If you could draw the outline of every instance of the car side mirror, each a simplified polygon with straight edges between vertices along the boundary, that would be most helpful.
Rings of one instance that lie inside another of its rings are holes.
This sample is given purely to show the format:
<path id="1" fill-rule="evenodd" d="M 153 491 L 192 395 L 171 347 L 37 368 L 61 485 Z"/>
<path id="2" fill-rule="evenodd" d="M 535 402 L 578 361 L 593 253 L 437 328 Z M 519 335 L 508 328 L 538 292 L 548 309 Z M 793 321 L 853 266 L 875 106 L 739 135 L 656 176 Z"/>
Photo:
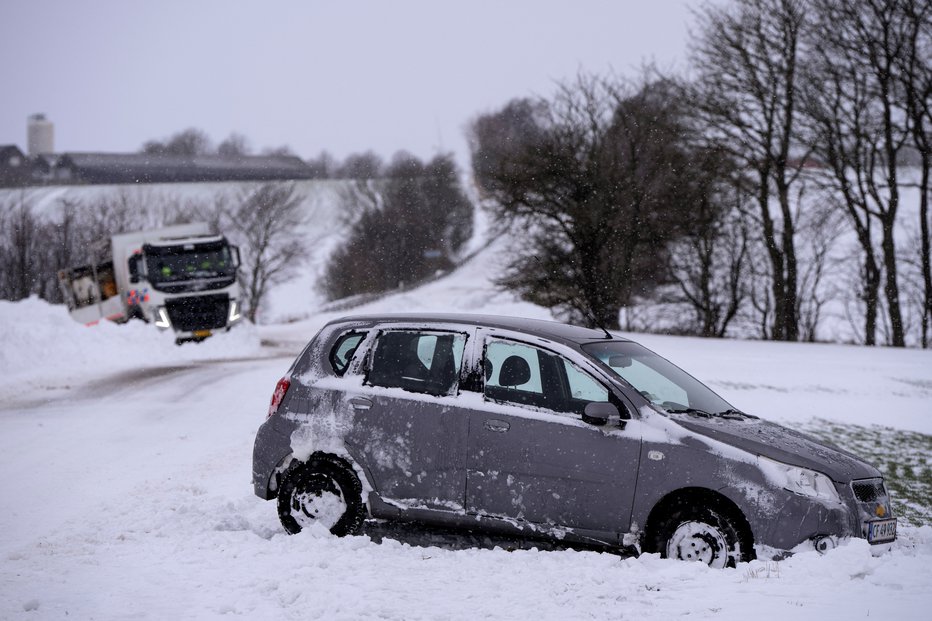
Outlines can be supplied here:
<path id="1" fill-rule="evenodd" d="M 619 410 L 614 404 L 607 402 L 591 402 L 586 405 L 582 416 L 582 420 L 587 423 L 592 425 L 599 426 L 605 425 L 612 416 L 619 416 Z"/>
<path id="2" fill-rule="evenodd" d="M 234 267 L 238 269 L 241 264 L 241 260 L 239 247 L 235 245 L 231 245 L 230 247 L 232 254 L 234 265 Z"/>

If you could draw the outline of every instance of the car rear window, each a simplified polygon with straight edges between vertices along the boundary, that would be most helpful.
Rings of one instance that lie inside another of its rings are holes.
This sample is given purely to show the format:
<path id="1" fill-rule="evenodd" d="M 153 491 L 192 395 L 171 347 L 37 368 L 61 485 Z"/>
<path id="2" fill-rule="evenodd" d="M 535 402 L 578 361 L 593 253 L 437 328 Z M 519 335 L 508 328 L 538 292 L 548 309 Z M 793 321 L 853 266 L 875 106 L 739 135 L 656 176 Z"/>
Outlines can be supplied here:
<path id="1" fill-rule="evenodd" d="M 331 365 L 336 375 L 341 376 L 346 372 L 349 363 L 355 351 L 366 334 L 359 332 L 347 332 L 338 338 L 330 352 L 329 359 Z"/>

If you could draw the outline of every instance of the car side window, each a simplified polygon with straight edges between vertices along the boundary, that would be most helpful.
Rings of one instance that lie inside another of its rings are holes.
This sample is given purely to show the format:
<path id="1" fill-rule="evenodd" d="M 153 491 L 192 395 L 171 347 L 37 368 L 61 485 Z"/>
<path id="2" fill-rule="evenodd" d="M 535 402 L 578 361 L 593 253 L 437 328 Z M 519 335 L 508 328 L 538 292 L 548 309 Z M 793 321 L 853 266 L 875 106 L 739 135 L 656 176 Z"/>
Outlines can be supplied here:
<path id="1" fill-rule="evenodd" d="M 367 378 L 368 383 L 375 386 L 401 388 L 410 391 L 441 396 L 455 393 L 466 340 L 464 334 L 418 331 L 397 330 L 382 332 L 377 338 Z"/>
<path id="2" fill-rule="evenodd" d="M 565 400 L 558 374 L 559 368 L 556 356 L 533 346 L 512 342 L 493 339 L 487 342 L 484 356 L 485 384 L 484 392 L 487 398 L 497 401 L 527 405 L 561 411 Z"/>
<path id="3" fill-rule="evenodd" d="M 347 332 L 339 337 L 332 348 L 329 357 L 330 363 L 336 375 L 341 376 L 346 372 L 349 362 L 354 354 L 359 344 L 363 339 L 366 334 L 357 332 Z"/>
<path id="4" fill-rule="evenodd" d="M 609 394 L 607 388 L 584 371 L 568 360 L 564 358 L 563 361 L 569 389 L 570 408 L 581 413 L 587 403 L 594 402 L 609 402 Z"/>
<path id="5" fill-rule="evenodd" d="M 496 401 L 544 408 L 559 412 L 581 414 L 589 402 L 609 402 L 608 389 L 566 358 L 530 345 L 494 339 L 490 339 L 486 345 L 483 364 L 485 373 L 484 391 L 487 398 Z"/>

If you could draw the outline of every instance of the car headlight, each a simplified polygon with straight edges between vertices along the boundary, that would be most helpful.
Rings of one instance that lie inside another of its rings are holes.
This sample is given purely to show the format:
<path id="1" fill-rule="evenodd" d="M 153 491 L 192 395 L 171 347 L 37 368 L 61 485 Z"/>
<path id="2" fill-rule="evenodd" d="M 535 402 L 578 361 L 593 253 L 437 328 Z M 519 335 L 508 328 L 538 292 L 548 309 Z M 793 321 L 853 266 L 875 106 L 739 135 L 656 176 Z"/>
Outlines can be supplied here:
<path id="1" fill-rule="evenodd" d="M 228 322 L 231 324 L 241 318 L 241 314 L 240 307 L 238 300 L 234 299 L 230 303 Z"/>
<path id="2" fill-rule="evenodd" d="M 840 498 L 834 485 L 829 477 L 817 471 L 790 465 L 758 455 L 758 462 L 766 476 L 788 491 L 801 495 L 835 503 L 841 503 Z"/>
<path id="3" fill-rule="evenodd" d="M 165 307 L 159 307 L 156 312 L 156 316 L 154 322 L 157 327 L 161 328 L 166 329 L 171 327 L 171 322 L 168 315 L 167 311 Z"/>

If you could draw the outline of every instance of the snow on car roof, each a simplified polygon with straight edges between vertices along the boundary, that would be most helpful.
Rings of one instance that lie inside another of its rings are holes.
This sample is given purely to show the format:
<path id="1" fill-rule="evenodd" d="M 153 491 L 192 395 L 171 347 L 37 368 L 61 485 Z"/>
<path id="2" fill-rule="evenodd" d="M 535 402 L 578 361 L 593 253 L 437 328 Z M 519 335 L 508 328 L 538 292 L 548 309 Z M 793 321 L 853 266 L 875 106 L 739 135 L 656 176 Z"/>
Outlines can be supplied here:
<path id="1" fill-rule="evenodd" d="M 431 324 L 436 323 L 454 323 L 482 327 L 512 330 L 539 337 L 573 343 L 583 343 L 596 340 L 603 341 L 607 339 L 605 331 L 551 321 L 518 317 L 461 313 L 388 313 L 378 314 L 345 316 L 329 323 L 342 323 L 348 321 L 369 323 L 373 325 L 381 323 Z M 621 341 L 628 341 L 622 337 L 613 334 L 611 338 Z"/>

